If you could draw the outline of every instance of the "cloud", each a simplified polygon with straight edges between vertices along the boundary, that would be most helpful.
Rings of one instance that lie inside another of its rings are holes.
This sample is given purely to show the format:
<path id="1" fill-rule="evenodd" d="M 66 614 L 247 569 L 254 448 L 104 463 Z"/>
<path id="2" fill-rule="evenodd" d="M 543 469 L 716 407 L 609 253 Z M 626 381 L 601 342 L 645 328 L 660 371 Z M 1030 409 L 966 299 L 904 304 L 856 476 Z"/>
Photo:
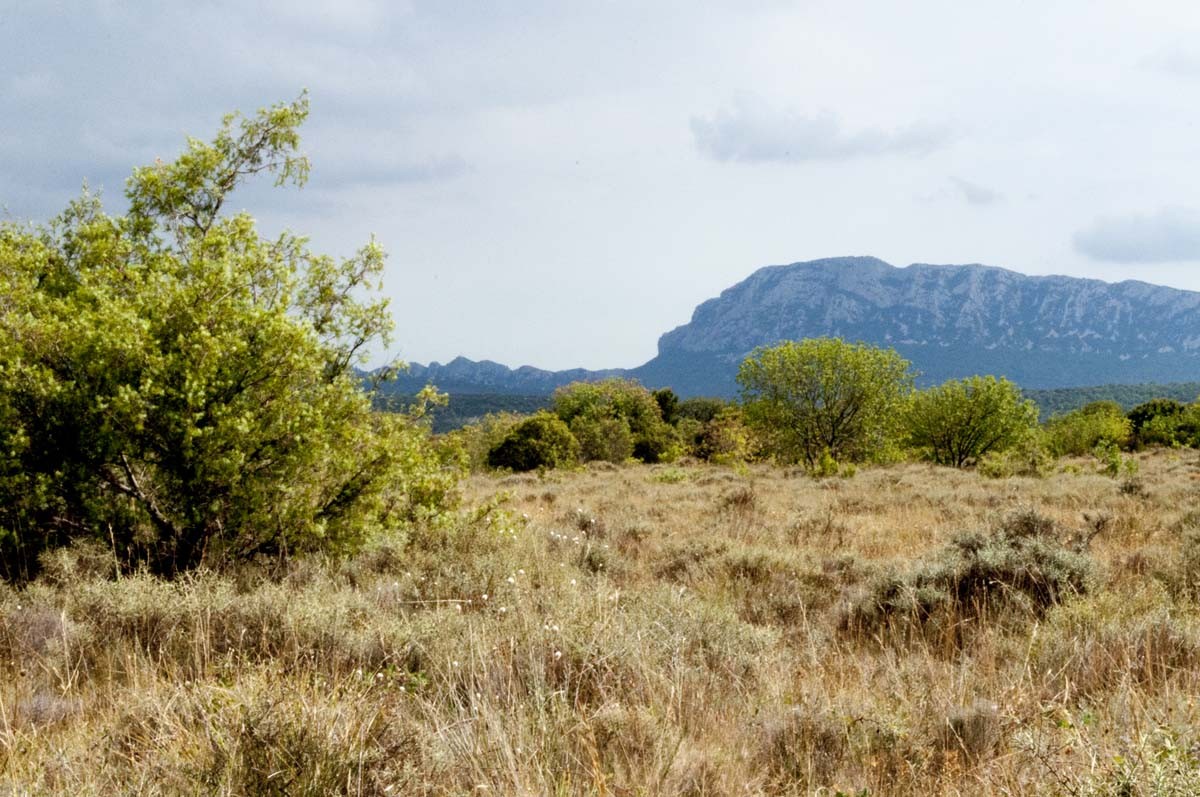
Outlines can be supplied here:
<path id="1" fill-rule="evenodd" d="M 809 117 L 793 111 L 777 109 L 751 94 L 737 97 L 731 109 L 722 109 L 709 118 L 693 117 L 690 124 L 695 142 L 701 153 L 717 161 L 760 162 L 793 162 L 827 160 L 844 160 L 859 157 L 898 154 L 925 155 L 943 146 L 949 137 L 944 129 L 925 125 L 915 125 L 893 131 L 870 128 L 852 132 L 843 130 L 837 118 L 828 112 Z"/>
<path id="2" fill-rule="evenodd" d="M 1117 263 L 1157 263 L 1200 260 L 1200 213 L 1184 208 L 1173 207 L 1164 209 L 1152 215 L 1134 214 L 1121 217 L 1100 217 L 1088 228 L 1078 231 L 1073 238 L 1074 247 L 1080 253 L 1094 260 Z"/>
<path id="3" fill-rule="evenodd" d="M 1003 195 L 985 186 L 957 177 L 950 177 L 951 181 L 959 190 L 966 201 L 970 204 L 978 206 L 990 205 L 1002 199 Z"/>
<path id="4" fill-rule="evenodd" d="M 1200 77 L 1200 53 L 1178 49 L 1174 49 L 1162 53 L 1156 56 L 1148 58 L 1143 61 L 1144 66 L 1171 74 L 1178 77 L 1191 78 Z"/>

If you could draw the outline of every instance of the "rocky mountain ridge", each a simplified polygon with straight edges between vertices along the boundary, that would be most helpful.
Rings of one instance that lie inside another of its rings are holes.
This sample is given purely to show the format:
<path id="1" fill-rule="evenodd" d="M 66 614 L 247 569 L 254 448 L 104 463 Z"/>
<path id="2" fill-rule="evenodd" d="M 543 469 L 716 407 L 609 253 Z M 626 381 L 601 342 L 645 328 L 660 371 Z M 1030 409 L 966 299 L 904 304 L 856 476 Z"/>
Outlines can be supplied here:
<path id="1" fill-rule="evenodd" d="M 842 257 L 763 268 L 697 307 L 690 322 L 661 336 L 656 358 L 634 369 L 545 371 L 527 366 L 514 370 L 495 363 L 457 359 L 446 365 L 415 366 L 402 381 L 409 387 L 425 379 L 450 392 L 542 393 L 571 381 L 617 375 L 638 378 L 650 387 L 669 386 L 684 395 L 733 395 L 737 365 L 754 347 L 784 340 L 827 335 L 892 347 L 912 361 L 924 384 L 977 373 L 1001 374 L 1030 389 L 1113 383 L 1174 382 L 1200 378 L 1200 293 L 1133 281 L 1114 283 L 1064 276 L 1031 276 L 992 266 L 914 264 L 900 269 L 873 257 Z"/>

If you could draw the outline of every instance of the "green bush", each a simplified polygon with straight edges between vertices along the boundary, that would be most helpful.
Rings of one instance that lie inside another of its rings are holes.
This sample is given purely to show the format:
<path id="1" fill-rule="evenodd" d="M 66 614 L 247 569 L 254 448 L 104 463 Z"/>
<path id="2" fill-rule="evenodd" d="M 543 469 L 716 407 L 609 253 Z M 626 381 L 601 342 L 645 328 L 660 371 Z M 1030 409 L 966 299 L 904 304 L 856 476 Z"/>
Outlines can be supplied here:
<path id="1" fill-rule="evenodd" d="M 622 461 L 630 456 L 652 463 L 672 459 L 678 448 L 678 440 L 672 427 L 664 421 L 659 400 L 644 387 L 633 380 L 614 378 L 595 382 L 576 382 L 556 389 L 553 399 L 553 411 L 579 436 L 584 460 Z M 626 453 L 624 442 L 627 430 L 630 444 Z M 662 400 L 671 403 L 665 394 Z"/>
<path id="2" fill-rule="evenodd" d="M 1029 436 L 1037 425 L 1037 409 L 1033 403 L 1023 398 L 1017 386 L 1007 380 L 993 377 L 974 376 L 965 379 L 948 381 L 940 386 L 917 392 L 912 397 L 906 413 L 908 444 L 936 463 L 961 468 L 977 463 L 981 456 L 1014 448 Z"/>
<path id="3" fill-rule="evenodd" d="M 1044 478 L 1053 471 L 1054 460 L 1047 450 L 1044 433 L 1035 429 L 1033 433 L 1011 448 L 1002 452 L 991 452 L 982 456 L 977 464 L 977 471 L 985 477 L 994 478 L 1027 477 Z"/>
<path id="4" fill-rule="evenodd" d="M 695 440 L 694 455 L 704 460 L 718 464 L 733 464 L 746 461 L 752 457 L 754 452 L 754 435 L 745 423 L 741 411 L 735 407 L 727 407 L 703 425 Z"/>
<path id="5" fill-rule="evenodd" d="M 585 416 L 579 415 L 572 420 L 569 429 L 579 443 L 580 458 L 585 461 L 602 461 L 620 464 L 631 458 L 634 453 L 634 440 L 627 421 L 622 418 Z"/>
<path id="6" fill-rule="evenodd" d="M 697 397 L 684 400 L 679 404 L 677 412 L 680 419 L 692 419 L 704 423 L 709 422 L 730 406 L 730 403 L 718 398 Z"/>
<path id="7" fill-rule="evenodd" d="M 818 338 L 758 348 L 741 363 L 737 378 L 742 390 L 745 419 L 768 452 L 782 462 L 800 462 L 812 470 L 827 451 L 835 460 L 849 462 L 876 460 L 890 456 L 899 435 L 901 415 L 906 396 L 911 392 L 913 380 L 910 364 L 891 349 L 882 349 L 863 344 L 852 344 L 836 338 Z"/>
<path id="8" fill-rule="evenodd" d="M 500 444 L 518 424 L 528 417 L 511 411 L 487 414 L 477 422 L 448 433 L 444 436 L 447 444 L 460 446 L 467 461 L 468 467 L 475 472 L 487 468 L 490 452 Z"/>
<path id="9" fill-rule="evenodd" d="M 1170 398 L 1156 398 L 1135 406 L 1127 415 L 1131 425 L 1132 442 L 1136 447 L 1192 445 L 1195 440 L 1197 428 L 1196 419 L 1197 413 L 1188 406 Z"/>
<path id="10" fill-rule="evenodd" d="M 1095 402 L 1080 409 L 1052 419 L 1046 424 L 1047 447 L 1054 456 L 1084 456 L 1090 453 L 1103 441 L 1111 442 L 1122 448 L 1129 443 L 1132 423 L 1121 412 L 1119 406 L 1112 402 Z"/>
<path id="11" fill-rule="evenodd" d="M 554 468 L 572 465 L 578 460 L 579 444 L 565 423 L 549 412 L 540 412 L 511 428 L 507 436 L 488 453 L 488 465 L 494 468 L 506 468 L 520 472 L 544 468 Z"/>
<path id="12" fill-rule="evenodd" d="M 653 391 L 652 395 L 659 406 L 662 419 L 667 424 L 674 425 L 679 421 L 679 412 L 680 400 L 677 394 L 668 387 Z"/>
<path id="13" fill-rule="evenodd" d="M 287 233 L 265 241 L 247 213 L 223 214 L 235 188 L 253 173 L 273 172 L 277 183 L 304 182 L 309 163 L 296 152 L 308 101 L 303 98 L 247 117 L 228 116 L 212 143 L 191 139 L 179 159 L 136 169 L 127 184 L 128 215 L 111 217 L 87 192 L 47 227 L 0 224 L 0 571 L 11 578 L 32 575 L 41 552 L 80 539 L 100 539 L 128 568 L 138 562 L 163 575 L 258 555 L 346 550 L 438 502 L 453 477 L 440 460 L 421 417 L 430 393 L 407 415 L 375 414 L 357 369 L 365 352 L 387 341 L 392 324 L 386 300 L 371 298 L 384 267 L 384 253 L 374 241 L 344 261 L 310 252 L 302 238 Z"/>
<path id="14" fill-rule="evenodd" d="M 1122 456 L 1120 449 L 1116 444 L 1110 441 L 1104 440 L 1099 443 L 1093 451 L 1093 455 L 1099 463 L 1099 472 L 1115 478 L 1122 475 L 1133 476 L 1138 472 L 1138 463 L 1136 459 Z"/>

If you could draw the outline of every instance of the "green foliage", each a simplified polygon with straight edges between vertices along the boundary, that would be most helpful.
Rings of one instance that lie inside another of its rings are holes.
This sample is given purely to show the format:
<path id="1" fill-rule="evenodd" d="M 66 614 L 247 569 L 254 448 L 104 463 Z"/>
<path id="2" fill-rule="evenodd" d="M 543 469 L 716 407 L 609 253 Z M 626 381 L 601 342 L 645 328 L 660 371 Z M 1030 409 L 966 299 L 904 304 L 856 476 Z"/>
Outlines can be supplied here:
<path id="1" fill-rule="evenodd" d="M 980 474 L 990 478 L 1007 478 L 1019 476 L 1023 477 L 1044 478 L 1050 475 L 1054 466 L 1054 459 L 1046 449 L 1046 434 L 1041 429 L 1034 429 L 1031 433 L 1012 447 L 1002 452 L 993 451 L 982 456 L 977 463 L 977 469 Z"/>
<path id="2" fill-rule="evenodd" d="M 580 458 L 586 461 L 603 461 L 618 464 L 630 459 L 634 453 L 634 441 L 628 422 L 624 418 L 581 415 L 572 419 L 569 429 L 579 443 Z"/>
<path id="3" fill-rule="evenodd" d="M 298 127 L 308 113 L 303 97 L 247 118 L 228 116 L 211 144 L 192 139 L 178 160 L 136 169 L 126 187 L 130 211 L 123 217 L 105 215 L 98 199 L 86 193 L 46 228 L 0 225 L 0 564 L 9 578 L 29 575 L 42 551 L 82 537 L 102 540 L 127 566 L 139 561 L 165 574 L 249 556 L 346 549 L 446 498 L 452 480 L 419 421 L 432 393 L 407 415 L 379 416 L 354 369 L 370 346 L 386 341 L 392 325 L 386 301 L 370 298 L 383 270 L 384 254 L 374 241 L 344 261 L 311 253 L 302 238 L 287 233 L 265 241 L 248 214 L 221 215 L 231 192 L 251 174 L 273 172 L 277 184 L 303 182 L 309 164 L 298 152 Z"/>
<path id="4" fill-rule="evenodd" d="M 826 451 L 836 460 L 849 462 L 878 459 L 895 446 L 903 402 L 912 388 L 913 378 L 909 363 L 892 350 L 830 338 L 818 338 L 758 348 L 742 363 L 737 377 L 742 389 L 746 421 L 758 434 L 767 451 L 784 462 L 802 462 L 814 469 Z"/>
<path id="5" fill-rule="evenodd" d="M 1170 398 L 1155 398 L 1133 408 L 1128 415 L 1132 429 L 1133 442 L 1136 447 L 1157 446 L 1173 447 L 1187 445 L 1195 446 L 1200 440 L 1200 404 L 1185 405 Z"/>
<path id="6" fill-rule="evenodd" d="M 579 455 L 580 445 L 565 423 L 551 413 L 542 411 L 515 425 L 498 445 L 492 448 L 488 455 L 488 466 L 495 468 L 506 468 L 516 471 L 528 471 L 543 468 L 552 468 L 568 466 L 575 463 Z"/>
<path id="7" fill-rule="evenodd" d="M 549 395 L 474 394 L 461 393 L 450 393 L 445 405 L 433 407 L 427 415 L 432 421 L 432 431 L 436 434 L 446 434 L 466 427 L 484 423 L 487 416 L 525 416 L 547 408 L 550 403 Z M 395 412 L 405 412 L 411 407 L 416 397 L 410 393 L 395 391 L 394 383 L 384 383 L 374 397 L 374 405 L 379 410 Z"/>
<path id="8" fill-rule="evenodd" d="M 1127 445 L 1130 435 L 1131 423 L 1121 412 L 1119 407 L 1110 402 L 1095 402 L 1082 408 L 1051 419 L 1046 425 L 1047 448 L 1055 456 L 1085 456 L 1103 442 L 1109 442 L 1119 446 Z"/>
<path id="9" fill-rule="evenodd" d="M 553 401 L 554 412 L 567 424 L 580 440 L 583 460 L 623 461 L 631 455 L 650 463 L 673 459 L 678 449 L 678 440 L 672 428 L 663 419 L 659 400 L 637 381 L 616 378 L 594 382 L 576 382 L 555 390 Z"/>
<path id="10" fill-rule="evenodd" d="M 1023 398 L 1017 386 L 1007 380 L 993 377 L 973 376 L 965 379 L 948 381 L 940 386 L 917 392 L 913 396 L 906 415 L 908 442 L 936 463 L 961 468 L 978 462 L 979 458 L 990 452 L 1002 452 L 1014 447 L 1029 435 L 1037 424 L 1037 410 L 1033 403 Z"/>
<path id="11" fill-rule="evenodd" d="M 1099 472 L 1112 477 L 1125 476 L 1134 476 L 1138 471 L 1138 463 L 1136 459 L 1122 456 L 1119 446 L 1109 440 L 1103 440 L 1097 444 L 1092 453 L 1099 463 Z"/>
<path id="12" fill-rule="evenodd" d="M 712 420 L 729 406 L 730 403 L 718 398 L 697 397 L 684 400 L 679 404 L 678 415 L 681 419 L 686 418 L 705 423 Z"/>
<path id="13" fill-rule="evenodd" d="M 747 461 L 753 457 L 755 445 L 754 435 L 747 426 L 740 408 L 731 406 L 724 409 L 702 426 L 696 438 L 694 452 L 695 456 L 715 464 L 729 465 Z"/>
<path id="14" fill-rule="evenodd" d="M 1200 394 L 1200 381 L 1163 384 L 1148 383 L 1127 385 L 1106 385 L 1082 387 L 1024 390 L 1025 395 L 1038 405 L 1043 417 L 1051 417 L 1069 412 L 1091 403 L 1106 401 L 1118 405 L 1123 413 L 1134 406 L 1157 397 L 1167 397 L 1183 402 L 1191 401 Z"/>
<path id="15" fill-rule="evenodd" d="M 679 413 L 680 398 L 669 388 L 663 388 L 653 392 L 652 394 L 660 409 L 662 419 L 666 424 L 675 425 L 679 419 Z"/>
<path id="16" fill-rule="evenodd" d="M 483 470 L 487 467 L 490 454 L 526 416 L 511 412 L 501 412 L 486 415 L 476 423 L 467 425 L 446 434 L 445 439 L 448 445 L 458 445 L 463 452 L 469 469 L 473 471 Z"/>

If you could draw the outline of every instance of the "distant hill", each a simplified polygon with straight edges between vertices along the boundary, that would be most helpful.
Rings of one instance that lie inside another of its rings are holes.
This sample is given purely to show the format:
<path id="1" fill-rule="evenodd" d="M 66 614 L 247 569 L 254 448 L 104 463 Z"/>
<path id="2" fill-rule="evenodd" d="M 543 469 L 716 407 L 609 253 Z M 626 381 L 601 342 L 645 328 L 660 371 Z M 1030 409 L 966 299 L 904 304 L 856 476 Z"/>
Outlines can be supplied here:
<path id="1" fill-rule="evenodd" d="M 443 433 L 474 423 L 489 414 L 502 412 L 533 413 L 550 406 L 550 394 L 535 395 L 450 393 L 448 405 L 431 408 L 432 430 L 436 433 Z M 415 395 L 392 392 L 380 398 L 376 403 L 377 408 L 393 411 L 402 411 L 411 405 Z"/>
<path id="2" fill-rule="evenodd" d="M 1027 389 L 1022 392 L 1039 406 L 1042 420 L 1065 413 L 1096 401 L 1115 401 L 1126 410 L 1154 398 L 1170 398 L 1185 403 L 1191 403 L 1200 397 L 1200 381 L 1166 384 L 1147 384 L 1125 385 L 1117 384 L 1081 387 L 1045 389 Z"/>
<path id="3" fill-rule="evenodd" d="M 1189 382 L 1200 378 L 1200 293 L 1132 281 L 1115 283 L 1061 276 L 1031 276 L 985 265 L 912 265 L 900 269 L 872 257 L 843 257 L 764 268 L 697 307 L 690 322 L 660 337 L 657 357 L 632 369 L 547 371 L 526 366 L 515 370 L 496 363 L 459 358 L 446 365 L 415 366 L 395 387 L 409 393 L 429 381 L 452 393 L 542 394 L 570 381 L 618 375 L 637 378 L 650 387 L 670 386 L 682 395 L 734 396 L 736 367 L 751 349 L 789 339 L 832 335 L 894 348 L 913 363 L 925 385 L 976 373 L 1003 375 L 1031 390 L 1081 385 Z"/>

